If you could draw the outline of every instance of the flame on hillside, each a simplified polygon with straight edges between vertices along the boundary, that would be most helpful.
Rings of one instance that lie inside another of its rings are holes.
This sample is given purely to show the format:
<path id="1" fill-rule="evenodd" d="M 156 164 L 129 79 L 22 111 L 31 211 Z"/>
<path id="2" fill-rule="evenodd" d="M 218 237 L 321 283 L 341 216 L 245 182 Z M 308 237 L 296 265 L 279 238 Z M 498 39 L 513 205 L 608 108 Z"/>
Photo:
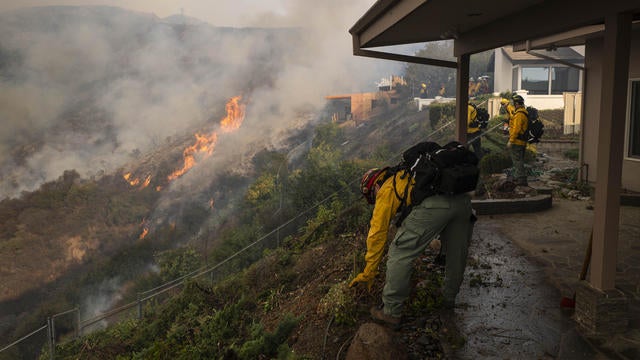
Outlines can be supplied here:
<path id="1" fill-rule="evenodd" d="M 139 178 L 133 178 L 131 173 L 124 173 L 123 178 L 132 186 L 139 186 L 140 189 L 146 188 L 150 183 L 151 179 L 151 175 L 148 175 L 143 181 Z"/>
<path id="2" fill-rule="evenodd" d="M 188 147 L 183 151 L 184 163 L 183 167 L 175 171 L 167 177 L 171 181 L 181 176 L 194 166 L 196 162 L 196 155 L 206 158 L 212 154 L 219 135 L 215 132 L 208 134 L 195 133 L 196 140 L 194 144 Z M 226 108 L 227 116 L 220 121 L 221 128 L 223 132 L 230 132 L 239 128 L 244 120 L 245 108 L 240 102 L 241 96 L 236 96 L 227 101 Z"/>

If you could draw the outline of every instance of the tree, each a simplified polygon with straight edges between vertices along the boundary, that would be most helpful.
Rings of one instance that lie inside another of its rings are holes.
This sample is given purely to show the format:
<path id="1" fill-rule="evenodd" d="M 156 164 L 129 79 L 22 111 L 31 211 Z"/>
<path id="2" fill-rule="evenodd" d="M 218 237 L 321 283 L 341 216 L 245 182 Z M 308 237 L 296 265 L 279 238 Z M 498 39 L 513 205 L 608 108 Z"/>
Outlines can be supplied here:
<path id="1" fill-rule="evenodd" d="M 426 97 L 432 98 L 439 95 L 449 97 L 455 96 L 456 76 L 456 69 L 420 64 L 410 63 L 406 65 L 404 77 L 411 88 L 415 96 L 419 94 L 423 84 L 425 84 L 427 95 Z M 416 56 L 434 59 L 455 61 L 453 54 L 453 41 L 441 41 L 439 42 L 427 43 L 424 48 L 415 53 Z M 470 77 L 475 78 L 485 75 L 493 76 L 493 69 L 488 68 L 491 61 L 492 50 L 472 55 L 470 61 Z M 491 80 L 488 84 L 492 84 Z"/>

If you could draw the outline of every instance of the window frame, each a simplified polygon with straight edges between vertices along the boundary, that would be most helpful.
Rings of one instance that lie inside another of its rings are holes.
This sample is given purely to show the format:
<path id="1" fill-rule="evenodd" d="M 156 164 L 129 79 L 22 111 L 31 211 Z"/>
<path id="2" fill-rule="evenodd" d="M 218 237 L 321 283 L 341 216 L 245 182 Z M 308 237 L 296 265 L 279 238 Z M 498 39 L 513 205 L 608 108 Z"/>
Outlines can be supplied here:
<path id="1" fill-rule="evenodd" d="M 640 78 L 630 78 L 628 83 L 627 100 L 626 122 L 625 131 L 625 142 L 624 159 L 627 160 L 636 161 L 640 162 L 640 131 L 638 131 L 638 135 L 639 139 L 636 140 L 638 148 L 636 149 L 636 153 L 632 153 L 633 140 L 632 142 L 633 131 L 636 125 L 640 129 Z M 635 123 L 632 123 L 632 116 L 636 113 Z M 634 84 L 636 88 L 636 93 L 634 98 Z M 637 103 L 634 104 L 634 99 L 638 99 Z"/>
<path id="2" fill-rule="evenodd" d="M 548 96 L 552 95 L 556 96 L 562 94 L 553 94 L 553 78 L 554 68 L 566 68 L 570 69 L 573 67 L 564 65 L 545 64 L 527 65 L 519 64 L 513 66 L 512 71 L 512 89 L 525 90 L 522 85 L 523 79 L 522 71 L 526 68 L 545 68 L 547 71 L 547 90 L 545 94 L 530 94 L 533 95 Z M 582 70 L 577 68 L 578 72 L 578 77 L 577 92 L 581 91 L 582 85 Z M 572 91 L 564 90 L 561 92 L 570 92 Z"/>

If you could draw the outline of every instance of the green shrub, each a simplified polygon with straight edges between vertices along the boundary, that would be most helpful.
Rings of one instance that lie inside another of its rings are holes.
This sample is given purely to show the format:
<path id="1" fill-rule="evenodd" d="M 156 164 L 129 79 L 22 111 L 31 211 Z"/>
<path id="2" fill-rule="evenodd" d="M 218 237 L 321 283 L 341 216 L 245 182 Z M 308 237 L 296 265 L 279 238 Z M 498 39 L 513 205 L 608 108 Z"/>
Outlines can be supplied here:
<path id="1" fill-rule="evenodd" d="M 248 359 L 273 358 L 274 355 L 283 354 L 286 350 L 286 346 L 285 342 L 293 330 L 297 325 L 299 320 L 291 315 L 286 315 L 282 322 L 278 324 L 277 328 L 273 333 L 265 332 L 263 327 L 259 324 L 254 324 L 251 333 L 252 340 L 245 342 L 239 350 L 238 353 L 240 359 Z"/>
<path id="2" fill-rule="evenodd" d="M 435 128 L 439 123 L 445 123 L 454 119 L 455 119 L 455 102 L 450 102 L 448 103 L 433 103 L 429 105 L 429 117 L 431 126 Z"/>
<path id="3" fill-rule="evenodd" d="M 510 168 L 513 164 L 509 152 L 502 152 L 498 153 L 495 153 L 484 155 L 479 164 L 480 173 L 483 175 L 488 175 L 503 172 L 504 169 Z"/>
<path id="4" fill-rule="evenodd" d="M 571 160 L 576 160 L 576 162 L 579 158 L 579 149 L 577 148 L 572 148 L 574 149 L 569 149 L 565 151 L 563 155 L 567 158 Z"/>
<path id="5" fill-rule="evenodd" d="M 356 305 L 355 300 L 349 291 L 348 284 L 345 280 L 332 286 L 324 297 L 319 301 L 319 311 L 323 313 L 334 317 L 336 324 L 353 325 L 356 321 Z"/>

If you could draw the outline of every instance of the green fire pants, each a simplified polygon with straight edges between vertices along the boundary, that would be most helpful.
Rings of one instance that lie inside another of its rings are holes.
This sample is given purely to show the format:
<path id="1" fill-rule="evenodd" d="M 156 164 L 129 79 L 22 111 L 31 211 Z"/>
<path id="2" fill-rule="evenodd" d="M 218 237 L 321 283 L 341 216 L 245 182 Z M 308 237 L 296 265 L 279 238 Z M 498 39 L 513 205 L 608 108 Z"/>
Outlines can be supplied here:
<path id="1" fill-rule="evenodd" d="M 385 313 L 394 316 L 401 316 L 403 304 L 410 295 L 410 280 L 416 258 L 421 255 L 434 237 L 438 234 L 446 250 L 446 259 L 443 295 L 445 300 L 454 301 L 462 282 L 466 264 L 469 244 L 473 229 L 471 201 L 468 194 L 451 196 L 439 195 L 426 198 L 423 202 L 415 206 L 399 228 L 393 241 L 389 246 L 385 285 L 383 290 L 382 297 Z"/>

